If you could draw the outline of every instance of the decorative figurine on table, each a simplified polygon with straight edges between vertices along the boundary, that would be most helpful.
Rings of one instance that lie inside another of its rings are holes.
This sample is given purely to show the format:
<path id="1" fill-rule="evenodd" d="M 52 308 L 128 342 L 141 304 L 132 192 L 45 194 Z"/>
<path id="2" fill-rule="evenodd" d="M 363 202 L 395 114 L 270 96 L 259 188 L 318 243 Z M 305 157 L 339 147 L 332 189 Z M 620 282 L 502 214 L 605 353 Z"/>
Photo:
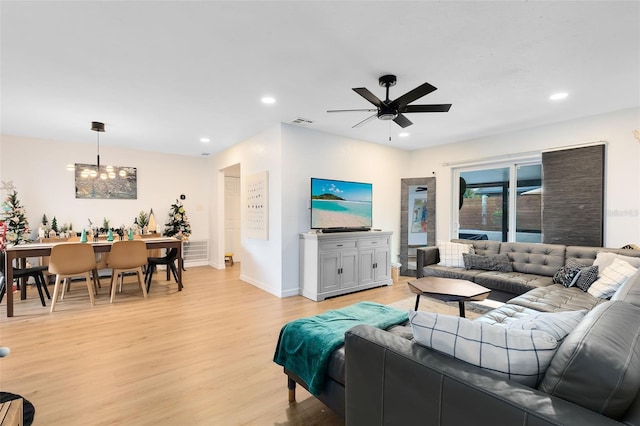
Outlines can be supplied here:
<path id="1" fill-rule="evenodd" d="M 111 229 L 109 229 L 107 235 L 107 241 L 112 242 L 114 239 L 113 233 Z"/>
<path id="2" fill-rule="evenodd" d="M 99 234 L 99 230 L 96 226 L 96 228 L 94 228 L 93 232 L 94 242 L 97 242 L 98 240 Z"/>
<path id="3" fill-rule="evenodd" d="M 132 230 L 131 226 L 128 231 L 128 240 L 133 240 L 134 238 L 133 228 Z"/>
<path id="4" fill-rule="evenodd" d="M 80 241 L 81 243 L 85 243 L 88 242 L 86 230 L 83 227 L 81 234 Z"/>

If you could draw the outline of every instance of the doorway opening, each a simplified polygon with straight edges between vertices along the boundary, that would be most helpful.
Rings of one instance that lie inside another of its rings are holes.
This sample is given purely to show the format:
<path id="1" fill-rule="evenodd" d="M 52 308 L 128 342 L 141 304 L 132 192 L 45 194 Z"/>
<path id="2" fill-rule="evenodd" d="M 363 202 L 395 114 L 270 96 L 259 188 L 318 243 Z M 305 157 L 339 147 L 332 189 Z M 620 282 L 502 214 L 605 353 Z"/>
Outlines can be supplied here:
<path id="1" fill-rule="evenodd" d="M 241 233 L 241 171 L 240 164 L 237 164 L 223 169 L 224 175 L 224 232 L 222 233 L 224 240 L 223 244 L 224 250 L 224 261 L 225 267 L 231 267 L 241 262 L 242 258 Z"/>

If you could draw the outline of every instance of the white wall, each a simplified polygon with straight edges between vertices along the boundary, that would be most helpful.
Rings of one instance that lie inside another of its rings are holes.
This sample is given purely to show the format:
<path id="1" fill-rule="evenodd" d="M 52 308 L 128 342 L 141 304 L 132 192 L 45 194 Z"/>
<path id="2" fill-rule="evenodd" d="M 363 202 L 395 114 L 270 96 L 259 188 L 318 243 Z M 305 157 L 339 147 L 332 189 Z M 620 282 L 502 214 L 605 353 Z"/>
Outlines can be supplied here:
<path id="1" fill-rule="evenodd" d="M 409 158 L 409 152 L 390 147 L 346 138 L 326 133 L 289 125 L 282 125 L 282 142 L 283 185 L 282 189 L 283 215 L 282 223 L 287 225 L 282 229 L 283 276 L 282 285 L 283 295 L 297 294 L 299 278 L 299 233 L 310 231 L 310 178 L 314 177 L 365 182 L 373 183 L 373 228 L 393 232 L 392 245 L 392 261 L 396 260 L 399 247 L 400 205 L 400 179 L 404 177 L 405 166 Z"/>
<path id="2" fill-rule="evenodd" d="M 280 295 L 282 278 L 281 228 L 282 195 L 281 182 L 282 167 L 281 156 L 281 135 L 280 124 L 275 126 L 211 158 L 209 162 L 209 177 L 211 184 L 210 203 L 211 207 L 210 216 L 211 229 L 210 236 L 210 265 L 219 268 L 224 268 L 224 169 L 239 164 L 241 172 L 241 200 L 246 200 L 245 178 L 266 170 L 269 175 L 269 240 L 248 239 L 244 233 L 245 210 L 241 208 L 241 218 L 242 224 L 241 241 L 242 249 L 240 266 L 242 279 L 272 294 Z"/>
<path id="3" fill-rule="evenodd" d="M 452 195 L 453 191 L 452 166 L 445 163 L 471 161 L 500 156 L 515 156 L 521 153 L 564 147 L 598 141 L 607 141 L 606 156 L 605 208 L 605 246 L 618 247 L 630 243 L 640 244 L 640 143 L 633 137 L 632 130 L 640 128 L 640 109 L 634 108 L 597 116 L 589 117 L 521 131 L 487 137 L 416 151 L 410 157 L 410 169 L 413 176 L 423 176 L 425 170 L 436 170 L 437 200 L 436 236 L 440 239 L 449 239 L 453 230 L 452 219 Z"/>
<path id="4" fill-rule="evenodd" d="M 146 152 L 106 146 L 101 142 L 101 163 L 137 167 L 138 199 L 132 200 L 75 199 L 74 173 L 66 170 L 66 165 L 73 163 L 95 163 L 97 146 L 91 145 L 2 135 L 0 166 L 0 180 L 13 182 L 21 202 L 25 207 L 33 237 L 37 237 L 37 230 L 44 213 L 50 221 L 56 216 L 59 225 L 71 222 L 75 231 L 88 226 L 88 218 L 96 225 L 102 225 L 103 219 L 108 217 L 111 226 L 117 227 L 121 225 L 130 226 L 141 210 L 148 212 L 152 209 L 161 232 L 167 219 L 170 205 L 182 194 L 187 195 L 183 203 L 192 226 L 192 239 L 207 239 L 209 235 L 209 211 L 208 188 L 205 178 L 207 161 L 201 158 Z"/>
<path id="5" fill-rule="evenodd" d="M 400 197 L 400 180 L 409 153 L 398 149 L 345 138 L 334 135 L 289 125 L 280 124 L 211 158 L 211 203 L 217 207 L 211 209 L 212 266 L 223 267 L 224 246 L 222 236 L 224 213 L 223 199 L 224 169 L 240 163 L 242 198 L 246 197 L 244 185 L 247 176 L 264 171 L 269 171 L 269 241 L 251 239 L 242 234 L 242 255 L 243 261 L 240 265 L 242 279 L 278 296 L 298 295 L 299 277 L 299 234 L 310 230 L 309 205 L 311 176 L 369 182 L 373 183 L 373 227 L 394 232 L 394 258 L 398 248 Z"/>

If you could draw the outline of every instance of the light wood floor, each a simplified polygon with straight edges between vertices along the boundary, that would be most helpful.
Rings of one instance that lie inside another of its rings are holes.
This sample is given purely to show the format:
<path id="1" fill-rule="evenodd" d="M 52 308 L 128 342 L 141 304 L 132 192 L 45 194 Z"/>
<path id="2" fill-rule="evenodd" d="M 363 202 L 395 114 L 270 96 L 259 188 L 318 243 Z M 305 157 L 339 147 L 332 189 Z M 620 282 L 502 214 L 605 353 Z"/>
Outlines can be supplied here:
<path id="1" fill-rule="evenodd" d="M 184 274 L 185 290 L 178 293 L 176 283 L 164 281 L 164 270 L 156 277 L 146 301 L 131 277 L 121 293 L 117 294 L 114 304 L 109 304 L 108 282 L 105 278 L 94 308 L 90 307 L 85 283 L 75 283 L 65 299 L 59 302 L 54 313 L 49 313 L 50 300 L 43 309 L 34 288 L 30 286 L 27 301 L 16 301 L 14 318 L 6 318 L 6 302 L 0 306 L 0 346 L 9 346 L 12 354 L 0 360 L 0 390 L 25 396 L 36 408 L 35 425 L 339 425 L 344 424 L 334 413 L 298 385 L 297 403 L 289 404 L 287 398 L 286 377 L 272 359 L 280 327 L 290 320 L 345 306 L 363 300 L 391 303 L 411 296 L 403 276 L 399 284 L 316 302 L 299 296 L 281 299 L 239 280 L 240 264 L 225 270 L 202 267 L 189 268 Z"/>

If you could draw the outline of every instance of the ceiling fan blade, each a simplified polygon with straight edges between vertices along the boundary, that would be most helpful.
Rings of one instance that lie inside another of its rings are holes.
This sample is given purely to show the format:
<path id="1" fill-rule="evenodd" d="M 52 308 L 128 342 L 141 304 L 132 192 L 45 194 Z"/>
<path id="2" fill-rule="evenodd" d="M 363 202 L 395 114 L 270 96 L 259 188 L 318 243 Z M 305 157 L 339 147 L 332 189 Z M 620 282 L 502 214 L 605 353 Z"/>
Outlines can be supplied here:
<path id="1" fill-rule="evenodd" d="M 352 127 L 353 128 L 361 127 L 363 125 L 369 121 L 377 117 L 377 112 L 372 115 L 366 118 Z"/>
<path id="2" fill-rule="evenodd" d="M 371 103 L 377 107 L 379 107 L 382 105 L 382 101 L 375 95 L 367 89 L 365 88 L 353 88 L 354 91 L 363 97 Z"/>
<path id="3" fill-rule="evenodd" d="M 427 112 L 448 112 L 452 105 L 450 104 L 435 104 L 431 105 L 409 105 L 400 110 L 404 113 Z"/>
<path id="4" fill-rule="evenodd" d="M 338 110 L 327 110 L 327 113 L 342 112 L 377 112 L 377 109 L 342 109 Z"/>
<path id="5" fill-rule="evenodd" d="M 402 108 L 406 106 L 410 103 L 438 89 L 437 88 L 428 83 L 424 83 L 396 99 L 391 104 L 398 107 L 398 108 Z"/>
<path id="6" fill-rule="evenodd" d="M 397 116 L 393 121 L 397 124 L 403 128 L 405 128 L 413 124 L 407 117 L 402 114 L 398 114 Z"/>

